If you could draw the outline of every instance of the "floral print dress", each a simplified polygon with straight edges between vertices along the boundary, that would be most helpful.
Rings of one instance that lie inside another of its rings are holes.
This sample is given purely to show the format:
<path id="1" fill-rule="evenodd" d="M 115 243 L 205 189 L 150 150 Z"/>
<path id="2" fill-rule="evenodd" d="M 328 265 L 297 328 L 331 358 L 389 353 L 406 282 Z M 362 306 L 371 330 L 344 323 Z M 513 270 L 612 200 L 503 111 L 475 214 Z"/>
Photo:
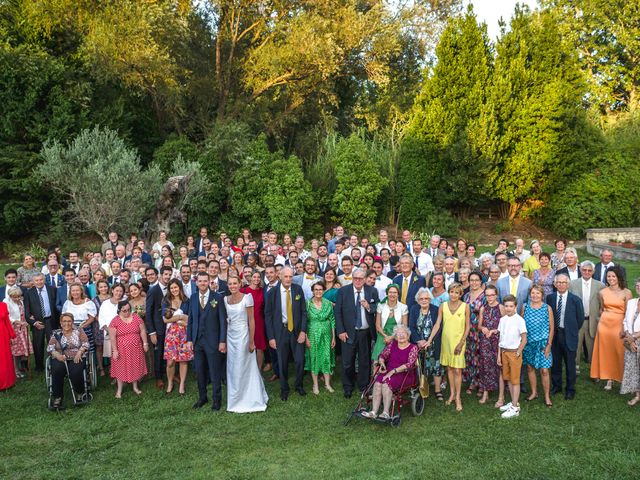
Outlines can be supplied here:
<path id="1" fill-rule="evenodd" d="M 466 367 L 463 371 L 463 381 L 470 382 L 469 388 L 478 387 L 479 383 L 479 335 L 478 324 L 480 308 L 486 303 L 484 291 L 482 292 L 472 301 L 470 292 L 463 296 L 463 301 L 469 305 L 470 309 L 470 330 L 467 338 L 465 356 Z"/>

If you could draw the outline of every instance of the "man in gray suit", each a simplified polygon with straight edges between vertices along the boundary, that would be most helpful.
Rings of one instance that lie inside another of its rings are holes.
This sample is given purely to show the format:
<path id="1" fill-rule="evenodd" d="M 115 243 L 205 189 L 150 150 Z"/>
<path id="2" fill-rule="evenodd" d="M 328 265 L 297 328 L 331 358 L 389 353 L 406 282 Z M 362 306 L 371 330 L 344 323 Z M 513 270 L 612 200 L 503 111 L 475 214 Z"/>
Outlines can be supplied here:
<path id="1" fill-rule="evenodd" d="M 576 367 L 577 373 L 579 373 L 579 362 L 583 352 L 583 343 L 586 348 L 586 358 L 590 363 L 593 350 L 594 341 L 600 316 L 600 310 L 601 304 L 599 294 L 600 290 L 605 287 L 603 283 L 593 278 L 595 267 L 593 262 L 587 260 L 580 263 L 580 268 L 581 278 L 571 281 L 569 291 L 581 299 L 584 308 L 585 320 L 579 332 L 578 346 L 577 350 Z"/>
<path id="2" fill-rule="evenodd" d="M 500 298 L 501 299 L 510 294 L 516 296 L 518 309 L 519 309 L 527 302 L 532 282 L 527 278 L 521 275 L 521 261 L 516 257 L 510 257 L 507 263 L 508 276 L 499 279 L 496 284 Z"/>

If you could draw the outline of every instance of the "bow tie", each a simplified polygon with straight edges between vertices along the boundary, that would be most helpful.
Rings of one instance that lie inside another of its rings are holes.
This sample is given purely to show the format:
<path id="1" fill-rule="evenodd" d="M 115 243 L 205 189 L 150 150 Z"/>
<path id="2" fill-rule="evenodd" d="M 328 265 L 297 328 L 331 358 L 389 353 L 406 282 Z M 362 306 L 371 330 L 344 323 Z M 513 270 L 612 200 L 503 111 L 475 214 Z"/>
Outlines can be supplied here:
<path id="1" fill-rule="evenodd" d="M 344 279 L 347 280 L 352 280 L 352 277 L 350 276 L 346 276 L 345 274 Z"/>
<path id="2" fill-rule="evenodd" d="M 314 276 L 310 275 L 305 275 L 305 279 L 310 280 L 314 280 L 315 278 Z"/>

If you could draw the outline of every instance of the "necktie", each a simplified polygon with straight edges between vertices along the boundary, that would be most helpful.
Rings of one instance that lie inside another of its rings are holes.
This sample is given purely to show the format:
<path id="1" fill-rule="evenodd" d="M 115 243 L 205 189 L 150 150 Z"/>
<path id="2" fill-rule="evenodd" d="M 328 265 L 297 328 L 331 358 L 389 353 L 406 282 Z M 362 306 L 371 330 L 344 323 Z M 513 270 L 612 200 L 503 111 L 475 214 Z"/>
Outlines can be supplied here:
<path id="1" fill-rule="evenodd" d="M 556 317 L 555 326 L 559 328 L 562 322 L 561 323 L 561 319 L 563 312 L 563 296 L 559 294 L 558 295 L 558 299 L 556 313 Z"/>
<path id="2" fill-rule="evenodd" d="M 403 286 L 402 290 L 401 301 L 402 303 L 406 304 L 406 300 L 409 286 L 409 282 L 408 277 L 405 277 L 403 281 Z"/>
<path id="3" fill-rule="evenodd" d="M 510 294 L 513 296 L 516 296 L 517 294 L 517 290 L 516 279 L 512 278 L 510 278 L 511 286 L 510 290 Z"/>
<path id="4" fill-rule="evenodd" d="M 200 294 L 200 305 L 203 310 L 205 307 L 205 296 L 204 294 Z"/>
<path id="5" fill-rule="evenodd" d="M 325 268 L 325 262 L 320 262 L 320 271 L 323 272 L 324 272 Z"/>
<path id="6" fill-rule="evenodd" d="M 415 266 L 418 271 L 419 269 L 419 256 L 417 255 L 415 255 Z"/>
<path id="7" fill-rule="evenodd" d="M 362 306 L 360 302 L 361 302 L 361 292 L 357 290 L 356 305 L 356 310 L 357 320 L 356 324 L 358 325 L 358 328 L 363 328 L 362 315 Z"/>
<path id="8" fill-rule="evenodd" d="M 286 289 L 286 297 L 287 319 L 287 327 L 289 332 L 293 332 L 293 315 L 292 302 L 291 293 L 290 289 Z"/>
<path id="9" fill-rule="evenodd" d="M 42 289 L 38 289 L 40 300 L 40 304 L 41 316 L 44 320 L 45 316 L 45 311 L 44 300 L 42 292 Z"/>
<path id="10" fill-rule="evenodd" d="M 601 268 L 601 282 L 606 285 L 606 273 L 608 269 L 608 266 L 606 266 L 603 264 Z"/>

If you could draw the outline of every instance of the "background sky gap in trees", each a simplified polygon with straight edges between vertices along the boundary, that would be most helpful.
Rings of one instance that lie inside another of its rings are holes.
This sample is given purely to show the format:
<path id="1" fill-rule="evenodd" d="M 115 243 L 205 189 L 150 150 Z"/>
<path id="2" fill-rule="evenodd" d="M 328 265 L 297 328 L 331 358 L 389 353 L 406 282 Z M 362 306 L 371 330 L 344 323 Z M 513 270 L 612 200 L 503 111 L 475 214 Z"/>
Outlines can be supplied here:
<path id="1" fill-rule="evenodd" d="M 525 4 L 533 11 L 537 6 L 536 0 L 523 0 L 519 1 L 513 0 L 480 0 L 470 1 L 466 0 L 464 3 L 465 7 L 470 3 L 474 5 L 474 11 L 479 21 L 487 24 L 489 38 L 493 41 L 499 36 L 500 29 L 498 23 L 501 17 L 508 23 L 513 14 L 516 3 Z"/>

